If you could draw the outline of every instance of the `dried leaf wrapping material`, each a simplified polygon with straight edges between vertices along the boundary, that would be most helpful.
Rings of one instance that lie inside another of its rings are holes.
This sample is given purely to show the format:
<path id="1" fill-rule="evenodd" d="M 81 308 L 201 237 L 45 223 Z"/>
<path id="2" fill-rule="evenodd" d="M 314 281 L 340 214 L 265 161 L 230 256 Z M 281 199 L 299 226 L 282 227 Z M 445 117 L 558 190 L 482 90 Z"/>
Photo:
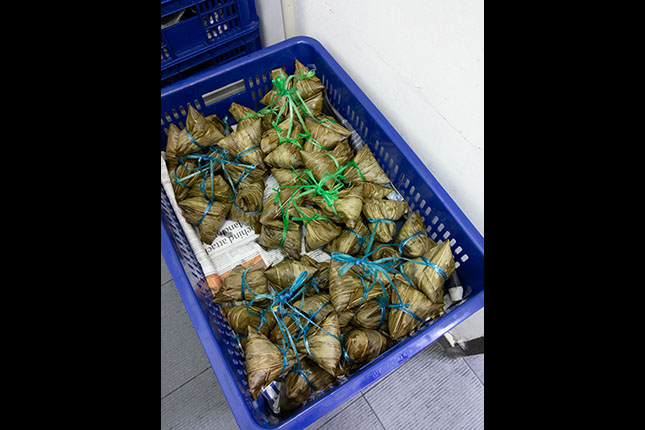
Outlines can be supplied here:
<path id="1" fill-rule="evenodd" d="M 212 197 L 215 200 L 222 202 L 232 202 L 233 194 L 231 187 L 223 177 L 219 175 L 213 175 L 212 182 L 209 174 L 204 178 L 202 178 L 194 184 L 188 192 L 188 197 L 196 197 L 201 196 L 208 200 Z"/>
<path id="2" fill-rule="evenodd" d="M 239 185 L 237 191 L 237 195 L 235 199 L 235 205 L 232 206 L 228 215 L 229 219 L 243 223 L 254 228 L 255 233 L 259 234 L 261 230 L 260 220 L 261 212 L 263 207 L 264 181 L 259 181 L 253 182 L 244 179 Z"/>
<path id="3" fill-rule="evenodd" d="M 359 173 L 354 166 L 350 166 L 345 172 L 344 175 L 347 181 L 354 182 L 362 181 L 371 182 L 377 184 L 386 184 L 390 183 L 390 180 L 380 167 L 374 156 L 368 146 L 364 146 L 363 148 L 357 151 L 354 160 L 359 169 L 362 176 Z"/>
<path id="4" fill-rule="evenodd" d="M 312 319 L 315 323 L 320 324 L 330 313 L 334 311 L 333 307 L 331 303 L 329 294 L 325 293 L 319 293 L 319 294 L 294 301 L 291 305 L 298 309 L 309 318 Z M 301 318 L 300 322 L 303 324 L 307 323 L 305 319 Z"/>
<path id="5" fill-rule="evenodd" d="M 250 122 L 243 121 L 243 126 L 238 126 L 235 132 L 232 133 L 220 140 L 217 145 L 227 151 L 229 155 L 237 157 L 239 163 L 250 165 L 254 165 L 261 169 L 265 168 L 262 158 L 262 152 L 259 147 L 262 132 L 261 127 L 261 120 L 258 118 Z"/>
<path id="6" fill-rule="evenodd" d="M 347 141 L 343 141 L 338 143 L 334 149 L 328 152 L 328 153 L 334 157 L 340 166 L 342 166 L 346 164 L 354 158 L 354 152 Z"/>
<path id="7" fill-rule="evenodd" d="M 360 182 L 361 183 L 354 184 L 348 187 L 341 189 L 337 194 L 338 198 L 353 197 L 357 197 L 364 198 L 364 189 L 363 185 L 366 183 Z"/>
<path id="8" fill-rule="evenodd" d="M 223 221 L 224 221 L 232 204 L 213 201 L 213 202 L 208 212 L 198 227 L 201 240 L 207 244 L 211 244 L 215 238 Z M 188 198 L 178 203 L 186 220 L 193 225 L 197 225 L 198 221 L 202 218 L 210 202 L 202 197 L 194 197 Z"/>
<path id="9" fill-rule="evenodd" d="M 213 298 L 213 303 L 217 304 L 244 300 L 251 301 L 255 296 L 255 294 L 269 294 L 268 286 L 268 282 L 264 274 L 264 269 L 250 270 L 241 265 L 235 267 L 223 281 L 223 286 Z M 270 301 L 266 298 L 255 300 L 253 304 L 260 307 Z M 246 272 L 243 278 L 247 281 L 243 292 L 242 290 L 242 275 Z"/>
<path id="10" fill-rule="evenodd" d="M 353 362 L 360 363 L 366 363 L 372 361 L 387 349 L 387 338 L 379 332 L 375 330 L 364 328 L 357 328 L 350 331 L 345 337 L 344 346 L 348 356 Z"/>
<path id="11" fill-rule="evenodd" d="M 261 226 L 261 233 L 257 240 L 258 244 L 267 250 L 275 249 L 279 248 L 282 239 L 284 227 L 281 220 L 276 220 L 272 221 L 268 221 Z M 287 229 L 285 238 L 282 249 L 289 258 L 296 259 L 300 257 L 301 249 L 302 230 L 300 225 L 294 222 L 289 222 Z"/>
<path id="12" fill-rule="evenodd" d="M 421 321 L 418 320 L 408 313 L 398 308 L 391 308 L 388 317 L 388 329 L 391 337 L 396 340 L 406 336 L 419 326 L 425 319 L 431 316 L 443 308 L 443 303 L 439 304 L 434 304 L 420 291 L 410 286 L 406 280 L 400 275 L 395 275 L 393 281 L 399 294 L 393 293 L 390 298 L 391 304 L 408 304 L 407 310 L 415 314 Z"/>
<path id="13" fill-rule="evenodd" d="M 310 296 L 303 299 L 298 299 L 292 301 L 291 306 L 299 311 L 303 315 L 312 320 L 317 324 L 321 324 L 324 320 L 333 310 L 329 295 L 325 293 L 321 293 L 316 295 Z M 283 319 L 287 330 L 293 337 L 297 337 L 301 331 L 301 327 L 307 327 L 311 330 L 311 324 L 304 318 L 287 306 L 286 308 L 295 316 L 288 316 Z M 281 327 L 277 325 L 272 328 L 270 339 L 277 345 L 282 345 L 284 336 Z"/>
<path id="14" fill-rule="evenodd" d="M 368 259 L 372 261 L 376 261 L 384 258 L 395 257 L 401 257 L 397 246 L 385 246 L 388 245 L 381 242 L 374 241 L 372 245 L 370 253 Z"/>
<path id="15" fill-rule="evenodd" d="M 301 97 L 305 100 L 316 94 L 321 94 L 326 89 L 319 78 L 314 75 L 308 78 L 304 79 L 300 79 L 294 80 L 294 84 L 298 91 Z M 305 66 L 296 59 L 295 62 L 295 70 L 294 75 L 299 75 L 308 73 L 311 70 Z"/>
<path id="16" fill-rule="evenodd" d="M 367 245 L 367 239 L 361 240 L 359 236 L 362 238 L 367 236 L 370 232 L 369 228 L 366 225 L 360 218 L 351 232 L 347 229 L 343 229 L 339 236 L 333 240 L 327 245 L 326 250 L 328 253 L 336 252 L 353 255 L 360 253 L 364 253 Z"/>
<path id="17" fill-rule="evenodd" d="M 263 113 L 258 113 L 247 107 L 233 102 L 228 110 L 232 115 L 238 124 L 237 127 L 245 127 L 249 124 L 259 119 L 261 122 L 261 129 L 263 133 L 273 129 L 271 122 L 275 115 Z"/>
<path id="18" fill-rule="evenodd" d="M 329 261 L 325 262 L 318 262 L 318 268 L 317 272 L 315 276 L 315 280 L 319 289 L 328 290 L 329 284 L 329 276 L 330 262 Z"/>
<path id="19" fill-rule="evenodd" d="M 354 326 L 359 328 L 378 329 L 384 326 L 387 327 L 387 309 L 380 305 L 377 300 L 373 299 L 363 303 L 354 309 L 355 313 L 351 323 Z M 388 305 L 388 301 L 385 301 L 384 305 Z"/>
<path id="20" fill-rule="evenodd" d="M 247 334 L 247 343 L 245 349 L 247 380 L 250 392 L 254 399 L 257 399 L 261 389 L 267 386 L 281 375 L 289 371 L 295 363 L 295 355 L 291 349 L 286 351 L 286 355 L 287 363 L 285 367 L 284 363 L 285 355 L 264 335 L 256 331 L 249 327 Z"/>
<path id="21" fill-rule="evenodd" d="M 341 336 L 338 316 L 336 312 L 331 312 L 320 325 L 320 329 L 316 327 L 310 330 L 306 337 L 308 350 L 304 347 L 305 341 L 298 342 L 298 352 L 309 353 L 314 362 L 331 375 L 335 375 L 341 358 L 342 352 L 340 340 Z"/>
<path id="22" fill-rule="evenodd" d="M 307 297 L 319 294 L 322 292 L 328 292 L 328 282 L 328 271 L 329 263 L 318 262 L 309 256 L 304 254 L 300 259 L 300 262 L 317 268 L 316 273 L 306 285 L 305 296 Z"/>
<path id="23" fill-rule="evenodd" d="M 276 202 L 275 198 L 277 193 L 272 193 L 269 197 L 264 204 L 259 220 L 261 224 L 265 224 L 269 221 L 277 220 L 281 220 L 283 216 L 283 210 L 287 212 L 289 216 L 296 216 L 297 212 L 295 206 L 281 203 L 280 199 Z"/>
<path id="24" fill-rule="evenodd" d="M 269 112 L 264 114 L 261 121 L 262 121 L 262 132 L 265 133 L 269 131 L 274 129 L 274 123 L 275 125 L 277 119 L 277 115 L 275 112 L 271 111 Z M 285 100 L 284 98 L 281 100 Z"/>
<path id="25" fill-rule="evenodd" d="M 306 106 L 307 106 L 308 110 L 314 117 L 318 117 L 322 113 L 323 99 L 323 93 L 321 92 L 306 99 L 303 97 Z"/>
<path id="26" fill-rule="evenodd" d="M 338 169 L 332 158 L 324 153 L 303 151 L 301 153 L 302 160 L 306 168 L 311 171 L 316 181 L 320 181 L 324 176 L 336 173 Z M 331 189 L 337 183 L 334 179 L 324 180 L 323 187 L 327 189 Z"/>
<path id="27" fill-rule="evenodd" d="M 283 208 L 290 208 L 295 205 L 300 206 L 305 203 L 307 195 L 303 195 L 305 190 L 300 188 L 299 186 L 287 186 L 279 188 L 277 192 L 279 195 L 279 199 L 281 203 Z"/>
<path id="28" fill-rule="evenodd" d="M 349 228 L 354 229 L 359 221 L 361 221 L 361 217 L 363 202 L 361 197 L 354 195 L 346 195 L 348 196 L 333 200 L 333 207 L 327 204 L 326 200 L 321 196 L 315 196 L 312 200 L 320 209 L 321 213 L 335 222 L 342 222 Z"/>
<path id="29" fill-rule="evenodd" d="M 307 252 L 322 247 L 338 236 L 342 231 L 341 227 L 328 219 L 320 218 L 316 218 L 321 216 L 314 208 L 304 207 L 300 208 L 299 215 L 301 215 L 295 219 L 306 218 L 303 219 L 305 230 L 305 246 Z"/>
<path id="30" fill-rule="evenodd" d="M 316 268 L 318 273 L 320 263 L 308 255 L 303 255 L 299 260 L 300 262 L 311 266 Z"/>
<path id="31" fill-rule="evenodd" d="M 328 154 L 332 156 L 337 162 L 339 166 L 344 165 L 353 159 L 355 154 L 353 150 L 350 146 L 346 139 L 338 143 L 334 148 L 330 150 L 326 150 L 322 149 L 317 146 L 313 146 L 305 144 L 303 151 L 316 154 Z M 339 169 L 334 168 L 330 173 L 334 172 Z"/>
<path id="32" fill-rule="evenodd" d="M 260 118 L 255 111 L 247 107 L 234 102 L 230 105 L 229 111 L 237 123 L 237 128 L 243 128 L 255 122 Z"/>
<path id="33" fill-rule="evenodd" d="M 455 264 L 448 240 L 443 242 L 429 249 L 424 255 L 427 260 L 434 265 L 438 266 L 440 270 L 424 264 L 419 264 L 412 262 L 405 262 L 402 267 L 404 272 L 412 281 L 427 297 L 433 303 L 439 303 L 443 304 L 444 293 L 443 288 L 445 280 L 439 271 L 443 271 L 446 279 L 452 275 L 455 269 Z M 422 258 L 417 258 L 416 261 L 422 262 Z"/>
<path id="34" fill-rule="evenodd" d="M 225 313 L 225 317 L 230 326 L 236 333 L 244 335 L 247 333 L 247 328 L 258 331 L 267 337 L 276 324 L 275 317 L 269 312 L 266 314 L 264 323 L 259 316 L 249 313 L 249 310 L 254 313 L 259 315 L 262 311 L 261 307 L 251 306 L 247 309 L 247 304 L 228 306 L 222 308 Z"/>
<path id="35" fill-rule="evenodd" d="M 267 171 L 265 168 L 258 168 L 256 165 L 255 169 L 251 169 L 247 167 L 231 164 L 226 164 L 226 169 L 234 183 L 237 183 L 243 175 L 245 175 L 243 180 L 247 180 L 253 182 L 263 180 L 266 175 Z"/>
<path id="36" fill-rule="evenodd" d="M 208 120 L 202 116 L 199 112 L 189 105 L 186 121 L 186 126 L 178 138 L 174 156 L 178 157 L 200 151 L 200 147 L 208 147 L 214 145 L 224 138 L 224 135 L 213 122 Z M 197 142 L 197 146 L 193 141 Z"/>
<path id="37" fill-rule="evenodd" d="M 426 235 L 426 226 L 423 221 L 423 219 L 418 211 L 414 211 L 410 215 L 401 228 L 396 238 L 396 243 L 402 243 L 407 240 L 403 247 L 403 254 L 407 257 L 415 258 L 424 254 L 432 247 L 436 245 L 436 244 L 431 238 Z M 416 234 L 413 238 L 412 236 Z"/>
<path id="38" fill-rule="evenodd" d="M 280 401 L 280 406 L 281 410 L 289 411 L 297 408 L 310 398 L 314 392 L 301 374 L 293 371 L 286 376 L 284 387 L 281 392 Z M 308 358 L 304 357 L 300 359 L 300 365 L 305 374 L 305 376 L 316 392 L 320 391 L 332 385 L 337 379 L 325 371 Z"/>
<path id="39" fill-rule="evenodd" d="M 290 186 L 295 185 L 301 185 L 307 183 L 303 174 L 304 169 L 300 168 L 294 169 L 272 168 L 271 172 L 278 183 L 280 187 Z"/>
<path id="40" fill-rule="evenodd" d="M 181 131 L 175 124 L 171 124 L 168 129 L 168 135 L 165 152 L 166 152 L 166 163 L 169 171 L 172 171 L 178 164 L 176 154 L 176 150 L 179 138 Z"/>
<path id="41" fill-rule="evenodd" d="M 280 291 L 292 285 L 293 283 L 302 272 L 306 271 L 307 275 L 304 281 L 306 283 L 314 276 L 317 271 L 317 267 L 295 259 L 288 259 L 288 258 L 281 261 L 275 265 L 265 270 L 265 276 L 272 284 L 275 287 Z"/>
<path id="42" fill-rule="evenodd" d="M 205 119 L 210 122 L 225 136 L 226 132 L 227 125 L 215 114 L 207 116 L 206 115 Z"/>
<path id="43" fill-rule="evenodd" d="M 177 165 L 173 170 L 169 171 L 173 189 L 177 202 L 184 200 L 189 194 L 189 192 L 200 179 L 200 175 L 198 174 L 191 177 L 187 177 L 197 172 L 191 169 L 197 169 L 197 164 L 191 161 L 184 162 L 184 165 Z"/>
<path id="44" fill-rule="evenodd" d="M 279 191 L 278 201 L 275 200 L 277 192 L 270 195 L 265 204 L 266 212 L 264 208 L 260 220 L 262 224 L 272 220 L 282 220 L 285 212 L 291 217 L 297 216 L 299 213 L 297 210 L 295 205 L 301 206 L 304 202 L 304 196 L 296 197 L 298 193 L 297 189 L 293 188 L 286 188 Z"/>
<path id="45" fill-rule="evenodd" d="M 278 109 L 286 102 L 286 98 L 277 93 L 273 88 L 263 96 L 258 102 L 266 106 L 267 106 L 274 102 L 275 102 L 274 107 Z M 285 80 L 289 76 L 287 73 L 285 68 L 277 68 L 270 71 L 271 80 L 275 79 L 281 75 L 285 77 Z M 293 86 L 293 78 L 285 84 L 286 89 L 291 89 Z"/>
<path id="46" fill-rule="evenodd" d="M 349 309 L 353 309 L 369 300 L 374 299 L 383 294 L 384 288 L 387 293 L 388 279 L 380 272 L 376 276 L 381 280 L 372 283 L 373 277 L 370 275 L 365 275 L 365 288 L 355 289 L 350 296 L 347 305 Z"/>
<path id="47" fill-rule="evenodd" d="M 303 163 L 300 153 L 301 150 L 295 145 L 289 142 L 284 142 L 266 156 L 263 161 L 267 165 L 273 168 L 285 168 L 285 169 L 302 167 Z"/>
<path id="48" fill-rule="evenodd" d="M 363 301 L 373 298 L 380 294 L 381 290 L 377 283 L 364 299 L 365 290 L 370 287 L 371 282 L 367 281 L 362 282 L 356 271 L 362 271 L 355 266 L 341 276 L 338 272 L 343 263 L 332 260 L 330 265 L 329 280 L 329 289 L 331 300 L 336 310 L 340 312 L 347 310 Z"/>
<path id="49" fill-rule="evenodd" d="M 310 117 L 305 117 L 305 125 L 308 131 L 311 135 L 309 139 L 305 142 L 303 149 L 311 152 L 326 151 L 314 143 L 313 140 L 328 150 L 334 149 L 336 145 L 343 141 L 346 141 L 351 134 L 351 132 L 337 123 L 333 122 L 330 117 L 323 117 L 324 121 L 317 120 Z"/>
<path id="50" fill-rule="evenodd" d="M 395 189 L 380 185 L 369 182 L 360 182 L 355 185 L 361 185 L 363 190 L 363 196 L 366 198 L 382 199 Z"/>
<path id="51" fill-rule="evenodd" d="M 408 203 L 405 201 L 365 199 L 362 210 L 364 215 L 368 218 L 380 219 L 384 219 L 396 221 L 408 212 Z M 394 222 L 380 221 L 382 222 L 370 222 L 368 225 L 371 231 L 376 230 L 375 235 L 375 240 L 384 243 L 391 243 L 396 230 L 396 226 Z"/>
<path id="52" fill-rule="evenodd" d="M 340 324 L 341 328 L 347 327 L 355 315 L 354 311 L 349 310 L 345 310 L 345 311 L 336 312 L 338 316 L 339 326 Z"/>
<path id="53" fill-rule="evenodd" d="M 264 154 L 267 155 L 276 149 L 280 144 L 280 137 L 286 138 L 289 131 L 290 120 L 288 117 L 277 126 L 281 130 L 279 134 L 277 130 L 272 127 L 263 133 L 260 144 L 261 149 Z M 301 144 L 301 139 L 298 139 L 298 135 L 302 133 L 302 128 L 299 121 L 293 120 L 291 123 L 291 132 L 287 138 L 295 139 Z"/>

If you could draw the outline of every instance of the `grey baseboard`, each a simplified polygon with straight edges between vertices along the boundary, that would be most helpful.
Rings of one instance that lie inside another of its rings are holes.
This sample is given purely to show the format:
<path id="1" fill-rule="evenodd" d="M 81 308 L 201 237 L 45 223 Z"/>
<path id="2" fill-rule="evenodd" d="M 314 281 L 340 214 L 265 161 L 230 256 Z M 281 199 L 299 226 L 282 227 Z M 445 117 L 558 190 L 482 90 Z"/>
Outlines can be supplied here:
<path id="1" fill-rule="evenodd" d="M 438 341 L 447 355 L 453 358 L 475 355 L 484 353 L 484 336 L 467 341 L 453 344 L 443 335 Z"/>

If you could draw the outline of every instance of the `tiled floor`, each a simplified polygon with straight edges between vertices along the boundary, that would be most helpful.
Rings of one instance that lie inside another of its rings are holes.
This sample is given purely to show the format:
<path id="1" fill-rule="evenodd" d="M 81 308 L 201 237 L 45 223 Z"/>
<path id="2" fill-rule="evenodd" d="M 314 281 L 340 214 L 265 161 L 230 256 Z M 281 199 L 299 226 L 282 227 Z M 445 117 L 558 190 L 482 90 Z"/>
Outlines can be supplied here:
<path id="1" fill-rule="evenodd" d="M 357 395 L 313 424 L 307 429 L 437 429 L 484 429 L 484 354 L 469 357 L 451 358 L 445 355 L 439 343 L 435 342 L 386 377 Z M 161 264 L 161 429 L 239 429 L 229 408 L 186 312 L 162 257 Z"/>

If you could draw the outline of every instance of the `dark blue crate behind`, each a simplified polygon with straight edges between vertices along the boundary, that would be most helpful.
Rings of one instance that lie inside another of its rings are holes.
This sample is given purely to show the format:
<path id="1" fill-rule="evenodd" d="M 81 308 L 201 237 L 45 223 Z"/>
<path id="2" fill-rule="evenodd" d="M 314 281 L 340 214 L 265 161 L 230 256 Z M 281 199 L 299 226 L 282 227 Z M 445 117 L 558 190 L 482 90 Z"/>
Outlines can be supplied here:
<path id="1" fill-rule="evenodd" d="M 331 102 L 352 124 L 371 149 L 382 168 L 414 210 L 419 210 L 427 226 L 427 233 L 438 242 L 449 240 L 457 266 L 456 270 L 466 292 L 470 288 L 471 296 L 450 312 L 424 325 L 418 332 L 401 342 L 361 369 L 348 380 L 288 416 L 276 417 L 269 413 L 261 396 L 254 402 L 246 387 L 246 376 L 243 357 L 237 354 L 228 325 L 217 310 L 210 305 L 201 271 L 162 189 L 161 248 L 172 277 L 233 414 L 241 428 L 265 428 L 298 429 L 304 428 L 389 373 L 484 306 L 484 239 L 412 150 L 342 68 L 318 42 L 311 38 L 296 37 L 261 50 L 212 70 L 201 72 L 183 81 L 163 88 L 161 92 L 161 150 L 165 148 L 168 127 L 172 123 L 182 127 L 189 104 L 205 115 L 216 114 L 221 117 L 227 114 L 231 101 L 258 109 L 258 101 L 271 87 L 270 70 L 285 65 L 288 73 L 294 73 L 294 57 L 310 67 L 314 66 L 326 88 Z"/>
<path id="2" fill-rule="evenodd" d="M 183 19 L 167 27 L 161 29 L 161 68 L 170 63 L 188 57 L 198 50 L 230 41 L 240 33 L 259 23 L 259 19 L 257 15 L 254 0 L 161 0 L 161 15 L 162 21 L 183 11 Z"/>
<path id="3" fill-rule="evenodd" d="M 194 51 L 190 56 L 183 57 L 182 59 L 169 62 L 162 66 L 161 71 L 161 87 L 180 81 L 199 72 L 231 61 L 256 51 L 262 48 L 260 33 L 259 28 L 259 24 L 255 23 L 247 29 L 241 32 L 236 33 L 236 37 L 226 42 L 212 45 L 205 48 Z"/>

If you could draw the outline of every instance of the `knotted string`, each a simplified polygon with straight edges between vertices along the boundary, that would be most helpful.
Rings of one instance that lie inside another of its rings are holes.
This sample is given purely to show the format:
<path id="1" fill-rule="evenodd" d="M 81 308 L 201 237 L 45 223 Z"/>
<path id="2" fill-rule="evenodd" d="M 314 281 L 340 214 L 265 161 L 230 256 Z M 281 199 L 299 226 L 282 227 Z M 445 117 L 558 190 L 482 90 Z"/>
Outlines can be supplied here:
<path id="1" fill-rule="evenodd" d="M 387 301 L 388 301 L 387 295 L 382 294 L 376 297 L 376 301 L 378 304 L 381 310 L 381 315 L 379 324 L 377 328 L 375 329 L 380 329 L 384 322 L 386 314 L 386 310 L 388 305 Z"/>
<path id="2" fill-rule="evenodd" d="M 355 239 L 359 242 L 360 246 L 357 252 L 356 251 L 357 254 L 360 253 L 364 245 L 364 238 L 365 237 L 361 236 L 353 230 L 348 228 L 343 228 L 344 231 L 347 231 L 355 235 L 357 239 Z"/>
<path id="3" fill-rule="evenodd" d="M 261 318 L 260 326 L 255 330 L 259 330 L 266 321 L 266 313 L 271 312 L 282 335 L 282 346 L 276 345 L 283 355 L 283 365 L 279 375 L 283 374 L 288 365 L 287 355 L 290 349 L 293 351 L 296 361 L 291 371 L 299 374 L 314 391 L 313 385 L 306 376 L 309 372 L 302 369 L 296 343 L 301 340 L 308 354 L 312 357 L 307 335 L 314 326 L 339 342 L 344 359 L 351 364 L 355 364 L 348 355 L 344 345 L 344 335 L 338 337 L 330 333 L 315 322 L 316 315 L 326 306 L 331 305 L 329 301 L 323 304 L 316 310 L 305 313 L 301 310 L 304 304 L 305 290 L 308 285 L 305 281 L 308 275 L 306 271 L 302 272 L 289 287 L 276 294 L 258 294 L 251 289 L 246 279 L 246 275 L 250 269 L 246 268 L 241 277 L 242 300 L 247 300 L 246 290 L 253 294 L 253 298 L 247 303 L 247 312 Z M 369 292 L 374 286 L 377 281 L 383 292 L 375 298 L 381 310 L 381 316 L 377 330 L 383 325 L 386 314 L 386 308 L 394 308 L 406 313 L 418 321 L 423 322 L 414 312 L 409 309 L 410 303 L 404 303 L 390 275 L 402 272 L 395 268 L 402 260 L 427 265 L 444 273 L 443 270 L 423 257 L 421 262 L 401 257 L 394 256 L 371 261 L 367 258 L 380 247 L 371 251 L 376 228 L 371 233 L 365 256 L 360 258 L 353 257 L 347 254 L 333 252 L 331 256 L 332 260 L 345 263 L 337 270 L 340 277 L 354 266 L 360 267 L 364 273 L 357 273 L 365 291 Z M 257 299 L 266 298 L 270 300 L 271 304 L 259 314 L 253 312 L 250 308 Z M 379 274 L 384 276 L 398 298 L 398 303 L 388 304 L 387 290 Z M 288 317 L 296 327 L 296 334 L 292 335 L 290 330 L 285 321 Z M 394 220 L 382 219 L 370 219 L 369 221 L 377 224 L 381 222 L 394 222 Z M 372 276 L 372 284 L 368 289 L 363 279 Z M 299 298 L 301 302 L 299 308 L 292 304 Z"/>
<path id="4" fill-rule="evenodd" d="M 291 80 L 295 82 L 313 77 L 316 70 L 310 70 L 305 73 L 291 75 L 287 77 L 281 74 L 272 80 L 277 97 L 273 97 L 271 103 L 260 111 L 245 116 L 239 120 L 238 124 L 248 118 L 259 116 L 263 117 L 271 113 L 275 113 L 273 106 L 284 97 L 288 103 L 283 103 L 272 124 L 279 136 L 279 145 L 287 141 L 296 144 L 301 150 L 302 148 L 297 139 L 290 138 L 295 113 L 303 127 L 304 133 L 299 134 L 298 138 L 307 139 L 323 149 L 328 150 L 313 139 L 307 129 L 301 114 L 311 118 L 319 123 L 330 120 L 318 121 L 304 101 L 295 85 L 291 89 L 287 88 Z M 206 199 L 207 195 L 204 186 L 207 176 L 211 176 L 211 196 L 204 213 L 196 225 L 199 226 L 210 210 L 214 200 L 213 195 L 213 181 L 212 183 L 214 165 L 213 160 L 221 164 L 228 181 L 233 191 L 233 204 L 237 210 L 245 214 L 259 214 L 261 210 L 244 212 L 236 203 L 237 191 L 237 185 L 257 167 L 253 165 L 249 166 L 238 162 L 241 158 L 260 148 L 258 144 L 243 150 L 234 157 L 234 161 L 227 163 L 239 166 L 244 166 L 244 170 L 238 181 L 234 184 L 226 167 L 218 157 L 209 159 L 208 173 L 204 173 L 204 168 L 200 165 L 199 171 L 180 179 L 176 174 L 177 166 L 171 174 L 175 182 L 184 188 L 190 188 L 184 181 L 196 175 L 201 172 L 203 177 L 200 188 Z M 278 126 L 280 119 L 288 106 L 289 112 L 289 125 L 286 139 L 281 136 L 281 130 Z M 201 149 L 209 148 L 198 143 L 185 127 L 186 135 L 192 143 Z M 224 136 L 229 134 L 228 115 L 223 120 L 225 127 Z M 280 245 L 282 247 L 286 236 L 286 225 Z M 197 152 L 189 155 L 202 155 Z M 199 158 L 200 163 L 205 159 Z"/>
<path id="5" fill-rule="evenodd" d="M 354 166 L 362 177 L 360 170 L 353 160 L 342 166 L 341 167 L 335 157 L 330 154 L 325 154 L 330 157 L 337 167 L 337 171 L 333 173 L 326 172 L 318 181 L 309 169 L 304 169 L 302 173 L 304 178 L 293 171 L 292 172 L 300 180 L 305 182 L 300 185 L 290 185 L 282 186 L 277 189 L 273 189 L 276 193 L 273 202 L 277 204 L 280 200 L 280 190 L 289 189 L 294 189 L 291 195 L 285 205 L 280 205 L 283 223 L 283 232 L 278 248 L 282 248 L 287 235 L 289 219 L 288 213 L 289 205 L 293 204 L 296 210 L 304 217 L 295 200 L 301 197 L 313 193 L 313 196 L 319 196 L 331 207 L 332 211 L 337 218 L 341 218 L 337 212 L 334 203 L 338 198 L 338 192 L 345 187 L 343 173 L 349 166 Z M 334 185 L 328 189 L 323 185 L 330 180 L 334 180 Z"/>
<path id="6" fill-rule="evenodd" d="M 301 217 L 292 217 L 291 220 L 296 221 L 304 221 L 304 225 L 307 226 L 309 222 L 317 220 L 326 220 L 331 221 L 330 219 L 324 216 L 323 216 L 316 212 L 310 217 L 305 216 Z"/>
<path id="7" fill-rule="evenodd" d="M 423 234 L 425 234 L 425 232 L 421 231 L 410 236 L 406 239 L 404 240 L 398 245 L 400 254 L 403 255 L 403 249 L 406 244 L 412 239 L 417 236 Z"/>
<path id="8" fill-rule="evenodd" d="M 185 131 L 187 136 L 193 144 L 200 148 L 201 149 L 205 149 L 208 147 L 200 145 L 191 135 L 188 131 L 187 127 L 183 130 Z"/>
<path id="9" fill-rule="evenodd" d="M 315 70 L 312 69 L 307 72 L 299 74 L 290 75 L 286 77 L 282 74 L 271 80 L 274 88 L 274 93 L 269 104 L 259 111 L 247 115 L 240 119 L 238 123 L 246 119 L 256 117 L 263 117 L 274 113 L 276 117 L 271 124 L 278 136 L 279 142 L 279 146 L 288 141 L 303 150 L 299 140 L 304 139 L 326 151 L 330 150 L 313 138 L 310 131 L 308 130 L 303 116 L 311 118 L 312 120 L 328 128 L 329 125 L 325 126 L 325 122 L 335 123 L 335 121 L 330 119 L 317 120 L 302 97 L 295 85 L 291 88 L 288 88 L 291 81 L 296 82 L 311 78 L 315 75 Z M 291 138 L 295 116 L 296 116 L 304 132 L 298 134 L 296 138 Z M 285 138 L 281 133 L 285 130 L 279 127 L 283 115 L 290 120 Z M 284 99 L 285 101 L 277 111 L 273 106 Z"/>
<path id="10" fill-rule="evenodd" d="M 241 153 L 236 156 L 233 161 L 228 160 L 228 152 L 222 148 L 215 146 L 213 150 L 208 155 L 197 153 L 190 154 L 177 158 L 182 166 L 184 159 L 192 159 L 197 160 L 198 165 L 198 169 L 193 169 L 184 167 L 190 170 L 200 170 L 186 177 L 182 178 L 183 180 L 198 174 L 202 174 L 202 180 L 199 187 L 203 193 L 205 198 L 209 200 L 203 215 L 197 223 L 198 227 L 210 211 L 214 200 L 214 174 L 218 162 L 223 171 L 233 193 L 231 197 L 234 206 L 241 212 L 245 214 L 256 214 L 261 212 L 261 209 L 256 211 L 243 211 L 237 204 L 236 200 L 238 193 L 237 186 L 257 167 L 253 164 L 245 164 L 238 162 L 239 158 L 245 154 Z M 227 168 L 227 164 L 245 168 L 235 184 Z M 205 190 L 205 180 L 210 177 L 211 183 L 211 192 L 209 197 Z M 255 147 L 251 147 L 242 152 L 246 152 L 249 149 L 254 150 L 260 147 L 256 145 Z M 185 186 L 184 182 L 180 182 L 180 185 Z M 207 167 L 202 164 L 207 163 Z"/>
<path id="11" fill-rule="evenodd" d="M 365 255 L 361 258 L 357 258 L 345 253 L 332 252 L 331 257 L 333 261 L 343 262 L 337 273 L 341 277 L 354 266 L 358 266 L 362 269 L 362 273 L 356 273 L 361 280 L 371 277 L 372 281 L 370 287 L 363 286 L 364 293 L 359 304 L 363 302 L 374 287 L 377 281 L 381 288 L 383 296 L 387 299 L 387 291 L 384 284 L 380 279 L 379 274 L 385 278 L 392 288 L 398 298 L 398 303 L 394 303 L 386 306 L 396 308 L 410 315 L 417 320 L 421 322 L 423 321 L 407 307 L 411 304 L 403 302 L 397 288 L 390 276 L 390 273 L 395 274 L 401 272 L 395 268 L 400 263 L 400 257 L 388 257 L 373 261 L 367 259 L 376 250 L 372 251 L 371 248 L 374 240 L 374 236 L 379 223 L 384 222 L 395 222 L 394 220 L 381 218 L 377 219 L 373 218 L 368 218 L 368 222 L 376 224 L 369 236 L 369 240 Z"/>
<path id="12" fill-rule="evenodd" d="M 307 271 L 303 271 L 289 287 L 275 294 L 259 294 L 253 291 L 248 284 L 246 276 L 250 268 L 247 267 L 241 277 L 242 300 L 247 300 L 245 290 L 249 291 L 254 297 L 246 304 L 246 309 L 249 314 L 260 317 L 261 321 L 256 331 L 259 331 L 265 322 L 267 313 L 271 312 L 275 319 L 276 323 L 282 334 L 282 347 L 276 345 L 283 355 L 283 366 L 280 373 L 281 376 L 288 365 L 287 354 L 291 348 L 296 358 L 296 363 L 291 371 L 300 374 L 314 391 L 315 389 L 307 378 L 305 373 L 312 373 L 301 369 L 300 360 L 295 342 L 302 340 L 308 354 L 312 356 L 307 339 L 307 335 L 312 328 L 316 327 L 340 342 L 342 353 L 346 360 L 351 361 L 347 354 L 342 340 L 318 325 L 315 321 L 316 316 L 326 306 L 331 305 L 331 301 L 327 301 L 315 310 L 305 313 L 301 310 L 304 304 L 305 292 L 307 285 L 305 281 L 308 276 Z M 272 303 L 259 314 L 250 309 L 255 301 L 263 298 L 269 299 Z M 297 335 L 292 335 L 285 321 L 287 317 L 296 325 Z M 300 298 L 300 308 L 293 306 L 293 302 L 297 301 Z"/>

